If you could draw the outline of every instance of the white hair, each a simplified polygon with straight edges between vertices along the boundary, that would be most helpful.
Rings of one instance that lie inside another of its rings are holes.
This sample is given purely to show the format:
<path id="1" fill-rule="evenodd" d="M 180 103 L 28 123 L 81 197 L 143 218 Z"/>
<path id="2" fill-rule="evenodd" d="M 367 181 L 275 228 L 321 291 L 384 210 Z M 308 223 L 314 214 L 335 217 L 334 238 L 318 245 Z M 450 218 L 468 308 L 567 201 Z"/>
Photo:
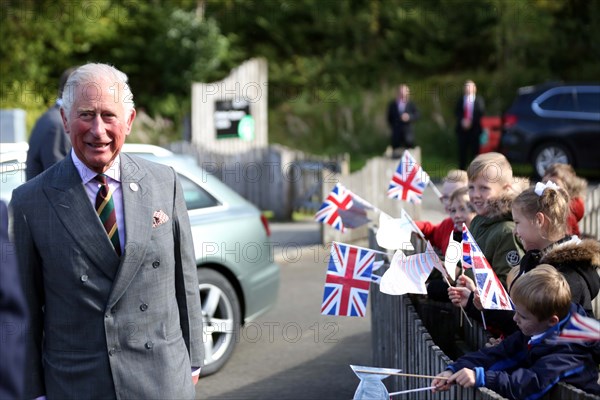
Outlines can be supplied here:
<path id="1" fill-rule="evenodd" d="M 134 108 L 133 95 L 128 84 L 128 78 L 126 74 L 112 66 L 107 64 L 97 63 L 88 63 L 76 69 L 69 77 L 66 83 L 62 96 L 62 107 L 65 111 L 67 118 L 69 118 L 71 109 L 75 98 L 76 89 L 81 85 L 88 84 L 102 80 L 107 80 L 115 83 L 114 87 L 119 100 L 123 103 L 125 115 L 129 116 Z"/>

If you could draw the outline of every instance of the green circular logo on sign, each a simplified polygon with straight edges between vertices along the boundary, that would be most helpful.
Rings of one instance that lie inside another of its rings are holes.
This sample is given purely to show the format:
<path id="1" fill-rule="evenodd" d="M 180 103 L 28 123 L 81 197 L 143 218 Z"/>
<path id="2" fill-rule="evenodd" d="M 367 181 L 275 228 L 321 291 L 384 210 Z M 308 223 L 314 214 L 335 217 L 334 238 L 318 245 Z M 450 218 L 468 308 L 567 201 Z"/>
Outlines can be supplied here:
<path id="1" fill-rule="evenodd" d="M 246 115 L 239 121 L 238 130 L 238 136 L 243 140 L 247 141 L 251 141 L 254 139 L 255 127 L 254 118 L 250 115 Z"/>

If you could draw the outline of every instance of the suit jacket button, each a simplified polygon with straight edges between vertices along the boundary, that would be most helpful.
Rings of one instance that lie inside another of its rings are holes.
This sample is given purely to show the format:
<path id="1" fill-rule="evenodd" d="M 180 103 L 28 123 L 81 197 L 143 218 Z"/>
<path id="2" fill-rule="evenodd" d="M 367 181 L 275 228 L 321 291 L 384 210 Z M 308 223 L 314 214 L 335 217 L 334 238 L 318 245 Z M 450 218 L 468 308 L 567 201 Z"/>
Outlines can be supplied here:
<path id="1" fill-rule="evenodd" d="M 88 276 L 84 274 L 84 275 L 81 276 L 80 279 L 82 282 L 86 282 L 88 280 Z"/>
<path id="2" fill-rule="evenodd" d="M 140 305 L 140 310 L 142 311 L 146 311 L 148 309 L 148 305 L 144 303 Z"/>
<path id="3" fill-rule="evenodd" d="M 153 268 L 158 268 L 160 266 L 160 262 L 158 261 L 154 261 L 152 264 Z"/>
<path id="4" fill-rule="evenodd" d="M 154 342 L 150 341 L 145 344 L 145 348 L 149 350 L 153 348 L 153 343 Z"/>

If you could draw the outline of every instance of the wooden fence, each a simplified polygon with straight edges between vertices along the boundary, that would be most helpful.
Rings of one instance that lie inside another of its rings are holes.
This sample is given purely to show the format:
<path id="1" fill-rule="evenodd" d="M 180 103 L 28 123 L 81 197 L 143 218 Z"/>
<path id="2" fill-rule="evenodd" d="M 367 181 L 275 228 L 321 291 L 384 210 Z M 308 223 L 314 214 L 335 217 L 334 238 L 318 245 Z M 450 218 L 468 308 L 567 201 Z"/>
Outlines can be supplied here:
<path id="1" fill-rule="evenodd" d="M 404 372 L 425 375 L 436 375 L 455 359 L 466 352 L 475 350 L 484 346 L 490 336 L 475 320 L 472 327 L 466 323 L 460 324 L 460 315 L 451 304 L 429 301 L 423 296 L 413 295 L 392 296 L 380 293 L 378 285 L 371 285 L 370 295 L 371 309 L 373 366 L 400 369 Z M 466 389 L 454 384 L 450 391 L 438 393 L 427 391 L 411 393 L 411 399 L 422 400 L 478 399 L 487 400 L 496 400 L 504 398 L 493 391 L 484 388 L 476 389 Z M 584 400 L 599 399 L 599 397 L 591 395 L 569 385 L 560 383 L 541 399 L 550 400 Z M 432 380 L 421 378 L 390 376 L 384 382 L 390 393 L 397 391 L 427 386 Z M 369 248 L 379 249 L 372 230 L 369 235 Z M 386 271 L 385 267 L 375 272 L 381 275 Z"/>
<path id="2" fill-rule="evenodd" d="M 377 208 L 377 212 L 369 213 L 377 225 L 378 211 L 382 211 L 395 218 L 399 217 L 403 208 L 416 220 L 421 219 L 421 205 L 404 202 L 388 198 L 387 193 L 390 181 L 399 164 L 400 160 L 386 157 L 375 157 L 370 159 L 361 170 L 347 174 L 333 174 L 323 180 L 322 191 L 322 198 L 326 197 L 338 181 L 355 194 L 367 201 Z M 368 242 L 369 229 L 367 225 L 342 233 L 325 224 L 322 229 L 323 244 L 327 244 L 333 241 L 340 241 L 350 243 Z M 420 148 L 416 147 L 410 151 L 416 161 L 420 163 Z"/>
<path id="3" fill-rule="evenodd" d="M 585 201 L 585 214 L 580 224 L 581 231 L 586 235 L 595 238 L 596 240 L 600 240 L 600 184 L 592 188 L 589 188 Z"/>
<path id="4" fill-rule="evenodd" d="M 348 175 L 348 161 L 345 156 L 329 157 L 321 157 L 297 151 L 278 145 L 259 147 L 236 153 L 219 153 L 185 142 L 171 144 L 170 149 L 176 153 L 193 156 L 202 168 L 214 175 L 261 210 L 272 212 L 275 220 L 290 220 L 294 210 L 306 210 L 314 213 L 321 204 L 323 182 L 329 182 L 339 175 Z"/>
<path id="5" fill-rule="evenodd" d="M 581 232 L 582 232 L 584 236 L 588 236 L 600 241 L 600 185 L 588 189 L 585 202 L 585 213 L 584 217 L 580 223 Z M 596 317 L 600 317 L 600 294 L 592 302 L 592 306 Z"/>

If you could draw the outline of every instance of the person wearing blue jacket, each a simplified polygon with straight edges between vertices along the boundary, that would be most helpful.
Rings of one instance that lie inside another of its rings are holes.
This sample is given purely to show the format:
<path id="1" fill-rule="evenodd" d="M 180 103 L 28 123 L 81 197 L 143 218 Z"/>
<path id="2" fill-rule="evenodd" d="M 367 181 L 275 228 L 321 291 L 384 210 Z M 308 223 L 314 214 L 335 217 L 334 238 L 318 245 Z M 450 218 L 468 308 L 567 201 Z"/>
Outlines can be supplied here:
<path id="1" fill-rule="evenodd" d="M 538 399 L 545 395 L 560 381 L 570 384 L 588 393 L 600 395 L 600 386 L 598 382 L 598 364 L 600 360 L 600 341 L 563 342 L 557 339 L 561 331 L 569 324 L 571 316 L 575 313 L 585 315 L 585 312 L 581 306 L 571 302 L 571 295 L 569 285 L 563 275 L 550 265 L 543 264 L 519 278 L 512 287 L 510 294 L 515 307 L 514 320 L 520 329 L 495 346 L 484 348 L 478 351 L 464 355 L 451 364 L 432 381 L 433 392 L 448 390 L 453 383 L 465 387 L 485 387 L 509 399 Z"/>

